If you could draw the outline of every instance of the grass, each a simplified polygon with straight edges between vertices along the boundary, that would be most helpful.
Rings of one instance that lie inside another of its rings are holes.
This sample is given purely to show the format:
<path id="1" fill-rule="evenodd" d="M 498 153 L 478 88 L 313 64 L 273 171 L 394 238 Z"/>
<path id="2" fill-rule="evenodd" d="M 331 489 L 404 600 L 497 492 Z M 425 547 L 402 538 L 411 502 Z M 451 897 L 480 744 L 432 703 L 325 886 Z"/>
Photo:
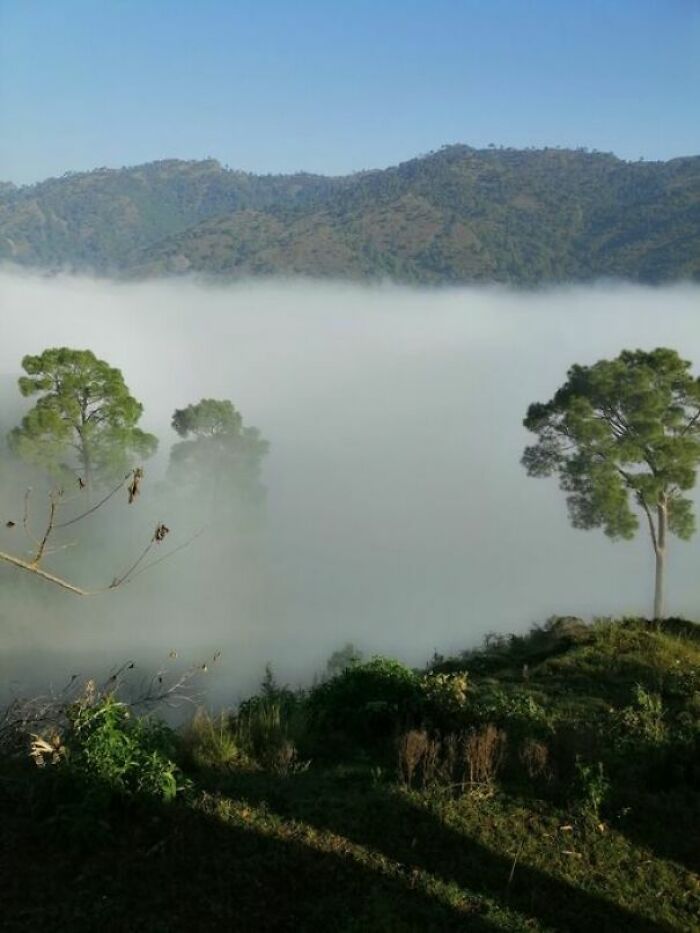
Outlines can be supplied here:
<path id="1" fill-rule="evenodd" d="M 649 819 L 650 813 L 618 815 L 602 828 L 553 805 L 498 793 L 486 799 L 472 794 L 455 799 L 403 790 L 366 768 L 336 767 L 319 773 L 305 772 L 284 779 L 263 773 L 202 774 L 191 799 L 169 807 L 148 805 L 112 809 L 85 838 L 62 833 L 49 814 L 33 812 L 17 789 L 13 800 L 5 778 L 0 870 L 3 881 L 4 931 L 23 931 L 36 926 L 51 930 L 164 931 L 209 930 L 224 922 L 226 930 L 448 931 L 465 929 L 498 930 L 652 931 L 696 929 L 700 908 L 698 878 L 690 866 L 636 839 L 635 821 Z M 663 820 L 666 814 L 658 807 L 653 820 Z"/>
<path id="2" fill-rule="evenodd" d="M 301 742 L 301 698 L 279 702 L 272 694 L 244 704 L 243 715 L 214 717 L 200 713 L 185 735 L 183 760 L 189 788 L 168 805 L 144 796 L 114 796 L 98 814 L 85 811 L 85 795 L 56 782 L 57 768 L 36 769 L 9 757 L 0 760 L 0 893 L 3 931 L 50 930 L 149 933 L 210 930 L 366 933 L 478 931 L 694 931 L 700 929 L 700 788 L 688 776 L 653 787 L 640 779 L 619 780 L 612 758 L 603 775 L 595 758 L 578 764 L 578 781 L 600 811 L 580 797 L 577 786 L 508 771 L 499 781 L 461 794 L 443 785 L 411 790 L 397 781 L 395 752 L 382 757 L 356 747 L 334 761 L 322 756 L 308 767 L 279 767 L 277 753 L 293 732 Z M 497 690 L 507 697 L 535 695 L 552 720 L 571 726 L 590 707 L 632 703 L 640 688 L 657 690 L 669 712 L 692 710 L 693 678 L 700 670 L 696 629 L 659 629 L 631 621 L 583 628 L 555 626 L 441 664 L 447 669 L 467 670 L 472 694 Z M 642 753 L 630 774 L 647 763 Z M 271 751 L 265 764 L 265 736 Z M 504 708 L 521 709 L 509 699 Z"/>

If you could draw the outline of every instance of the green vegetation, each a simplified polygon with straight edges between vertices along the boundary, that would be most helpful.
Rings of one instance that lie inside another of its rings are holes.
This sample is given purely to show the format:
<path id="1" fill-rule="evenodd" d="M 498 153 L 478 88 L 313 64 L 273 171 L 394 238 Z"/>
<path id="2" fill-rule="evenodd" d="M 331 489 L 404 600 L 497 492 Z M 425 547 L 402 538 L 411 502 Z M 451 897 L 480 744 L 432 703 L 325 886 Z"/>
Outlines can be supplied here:
<path id="1" fill-rule="evenodd" d="M 19 387 L 23 396 L 39 395 L 39 399 L 9 436 L 10 448 L 29 463 L 42 467 L 59 478 L 78 477 L 82 486 L 89 490 L 95 485 L 114 482 L 140 461 L 154 454 L 158 439 L 136 427 L 144 408 L 130 393 L 119 370 L 98 359 L 90 350 L 75 350 L 64 347 L 45 350 L 40 356 L 25 356 L 21 364 L 27 375 L 20 378 Z"/>
<path id="2" fill-rule="evenodd" d="M 256 176 L 224 169 L 216 162 L 163 161 L 116 171 L 104 169 L 49 180 L 27 188 L 0 187 L 0 257 L 22 264 L 135 275 L 177 274 L 188 271 L 232 277 L 278 274 L 424 283 L 503 282 L 524 285 L 615 277 L 650 283 L 700 278 L 700 157 L 679 158 L 666 162 L 626 162 L 606 153 L 551 148 L 540 150 L 484 149 L 456 144 L 385 170 L 363 172 L 341 178 L 310 176 Z"/>
<path id="3" fill-rule="evenodd" d="M 3 803 L 3 929 L 19 931 L 38 924 L 49 929 L 163 931 L 223 928 L 234 930 L 446 931 L 453 930 L 689 931 L 697 928 L 700 809 L 700 627 L 685 621 L 604 620 L 591 624 L 557 618 L 523 636 L 489 638 L 484 648 L 434 662 L 426 672 L 413 671 L 385 658 L 355 663 L 304 693 L 277 686 L 269 670 L 260 692 L 233 713 L 212 717 L 202 711 L 179 732 L 129 713 L 110 690 L 83 692 L 58 723 L 30 723 L 4 730 L 0 786 Z"/>
<path id="4" fill-rule="evenodd" d="M 270 446 L 255 427 L 244 427 L 242 417 L 229 400 L 202 399 L 199 403 L 175 411 L 172 420 L 172 427 L 183 440 L 171 448 L 168 476 L 172 483 L 189 495 L 193 494 L 210 501 L 212 513 L 225 513 L 233 508 L 246 506 L 255 508 L 264 498 L 264 489 L 260 480 L 261 463 Z"/>
<path id="5" fill-rule="evenodd" d="M 558 472 L 562 489 L 568 493 L 567 501 L 573 526 L 584 529 L 602 527 L 610 539 L 633 538 L 640 522 L 630 507 L 630 497 L 646 518 L 656 561 L 654 618 L 663 617 L 668 532 L 688 541 L 696 529 L 691 500 L 686 493 L 694 487 L 700 456 L 700 381 L 690 374 L 691 365 L 672 350 L 659 348 L 651 352 L 625 350 L 613 361 L 601 360 L 593 366 L 574 365 L 569 371 L 567 381 L 547 404 L 531 404 L 524 425 L 538 436 L 538 443 L 525 449 L 522 461 L 531 476 L 547 476 Z"/>
<path id="6" fill-rule="evenodd" d="M 181 675 L 160 670 L 136 698 L 124 698 L 124 664 L 101 686 L 74 682 L 56 698 L 16 701 L 0 714 L 0 862 L 3 930 L 129 931 L 148 933 L 218 929 L 249 931 L 458 931 L 692 931 L 700 913 L 700 625 L 658 615 L 653 621 L 555 618 L 521 636 L 488 636 L 484 647 L 447 659 L 436 654 L 423 671 L 386 657 L 363 658 L 351 643 L 335 652 L 311 688 L 294 690 L 277 683 L 269 664 L 258 692 L 232 710 L 214 714 L 202 709 L 178 728 L 156 716 L 157 706 L 182 696 L 197 665 Z M 638 526 L 627 499 L 658 515 L 649 523 L 657 550 L 667 530 L 687 536 L 693 527 L 685 491 L 693 486 L 697 461 L 698 385 L 674 350 L 623 352 L 616 361 L 575 368 L 550 404 L 531 406 L 527 423 L 540 438 L 524 455 L 531 473 L 559 471 L 576 523 L 625 537 Z M 70 437 L 87 475 L 124 449 L 142 409 L 128 394 L 120 374 L 87 352 L 62 349 L 25 360 L 24 390 L 46 392 L 23 422 L 26 437 L 43 450 L 36 462 L 54 469 Z M 175 412 L 172 424 L 183 438 L 170 462 L 179 482 L 204 487 L 213 474 L 254 496 L 265 444 L 227 401 L 206 400 Z M 56 512 L 53 498 L 49 523 L 33 563 L 0 552 L 0 558 L 85 595 L 85 591 L 39 569 Z M 169 530 L 161 522 L 144 552 L 112 586 L 127 579 Z M 109 426 L 112 396 L 118 399 L 116 434 L 100 445 Z M 132 470 L 132 500 L 142 474 Z"/>
<path id="7" fill-rule="evenodd" d="M 23 417 L 20 424 L 7 434 L 7 457 L 0 451 L 0 468 L 7 486 L 21 477 L 24 489 L 14 488 L 18 500 L 25 494 L 21 517 L 5 519 L 4 530 L 31 546 L 31 557 L 22 548 L 0 549 L 0 563 L 14 567 L 81 597 L 115 589 L 167 557 L 147 561 L 153 549 L 161 544 L 171 529 L 159 520 L 141 554 L 107 584 L 90 590 L 72 581 L 74 569 L 49 570 L 44 559 L 77 543 L 58 543 L 63 528 L 72 528 L 98 511 L 123 489 L 130 504 L 137 500 L 145 474 L 140 462 L 156 453 L 158 439 L 138 427 L 144 408 L 130 393 L 121 372 L 90 352 L 63 347 L 44 350 L 39 356 L 25 356 L 21 363 L 27 375 L 19 378 L 19 390 L 24 397 L 40 396 L 33 407 Z M 167 490 L 169 512 L 198 500 L 209 502 L 209 514 L 235 518 L 240 527 L 243 519 L 258 519 L 265 491 L 260 479 L 261 462 L 269 446 L 255 427 L 243 427 L 242 417 L 229 400 L 203 399 L 200 403 L 174 412 L 173 427 L 184 440 L 172 446 Z M 33 513 L 32 488 L 35 482 L 48 499 L 48 516 L 39 531 Z M 93 489 L 104 487 L 97 502 L 90 495 Z M 113 524 L 108 535 L 113 545 L 116 535 Z"/>

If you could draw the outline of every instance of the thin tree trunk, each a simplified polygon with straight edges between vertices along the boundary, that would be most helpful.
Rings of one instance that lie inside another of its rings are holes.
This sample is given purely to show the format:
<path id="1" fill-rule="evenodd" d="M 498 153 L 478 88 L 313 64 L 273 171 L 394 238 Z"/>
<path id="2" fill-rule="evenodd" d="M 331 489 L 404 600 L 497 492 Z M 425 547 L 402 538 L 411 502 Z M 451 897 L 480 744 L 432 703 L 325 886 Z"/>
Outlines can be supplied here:
<path id="1" fill-rule="evenodd" d="M 661 495 L 657 504 L 657 532 L 655 548 L 656 565 L 655 570 L 654 619 L 659 620 L 665 616 L 665 582 L 667 543 L 668 508 L 665 495 Z"/>

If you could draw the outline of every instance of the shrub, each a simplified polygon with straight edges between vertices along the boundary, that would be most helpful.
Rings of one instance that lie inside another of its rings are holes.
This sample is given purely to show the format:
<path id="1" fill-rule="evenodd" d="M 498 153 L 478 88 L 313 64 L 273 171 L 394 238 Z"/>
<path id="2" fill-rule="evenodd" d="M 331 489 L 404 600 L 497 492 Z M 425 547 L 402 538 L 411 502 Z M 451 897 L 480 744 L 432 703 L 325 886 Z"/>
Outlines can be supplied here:
<path id="1" fill-rule="evenodd" d="M 398 768 L 400 780 L 408 787 L 412 786 L 414 777 L 422 765 L 425 771 L 425 762 L 428 757 L 435 757 L 430 755 L 431 747 L 434 742 L 425 730 L 414 729 L 407 732 L 398 738 Z"/>
<path id="2" fill-rule="evenodd" d="M 442 729 L 452 729 L 462 724 L 468 707 L 469 693 L 469 680 L 465 671 L 449 673 L 429 673 L 424 675 L 420 682 L 420 686 L 424 703 L 425 713 L 435 726 Z"/>
<path id="3" fill-rule="evenodd" d="M 602 762 L 594 764 L 584 763 L 579 759 L 576 763 L 576 776 L 574 788 L 579 807 L 583 815 L 592 817 L 596 820 L 600 820 L 600 809 L 608 796 L 611 788 L 610 782 L 606 776 Z"/>
<path id="4" fill-rule="evenodd" d="M 659 694 L 647 691 L 643 686 L 637 684 L 635 690 L 635 702 L 631 705 L 626 707 L 616 714 L 617 727 L 620 737 L 625 744 L 636 744 L 640 742 L 646 745 L 658 747 L 664 744 L 667 738 L 667 729 L 664 717 L 664 711 L 662 699 Z"/>
<path id="5" fill-rule="evenodd" d="M 305 737 L 306 719 L 301 698 L 295 700 L 293 693 L 284 698 L 277 698 L 271 694 L 251 698 L 242 704 L 231 723 L 236 745 L 253 765 L 283 775 L 306 766 L 299 762 L 298 745 Z"/>
<path id="6" fill-rule="evenodd" d="M 452 792 L 487 788 L 491 788 L 504 761 L 507 741 L 505 732 L 488 723 L 485 727 L 468 732 L 452 733 L 441 738 L 424 730 L 413 729 L 403 734 L 398 740 L 398 765 L 399 777 L 406 787 L 412 787 L 415 781 L 425 788 L 447 788 Z"/>
<path id="7" fill-rule="evenodd" d="M 37 764 L 54 764 L 60 772 L 78 781 L 89 796 L 106 801 L 114 794 L 130 797 L 145 796 L 171 802 L 188 784 L 175 762 L 176 744 L 174 733 L 163 723 L 132 716 L 128 706 L 109 694 L 97 697 L 88 684 L 85 695 L 67 709 L 67 725 L 62 735 L 57 732 L 48 738 L 35 735 L 31 747 L 31 754 Z"/>
<path id="8" fill-rule="evenodd" d="M 509 732 L 513 731 L 526 736 L 536 735 L 545 735 L 551 732 L 553 728 L 552 718 L 545 708 L 529 693 L 518 691 L 507 691 L 500 688 L 486 688 L 476 694 L 471 705 L 470 714 L 476 722 L 485 723 L 489 722 L 508 727 Z"/>
<path id="9" fill-rule="evenodd" d="M 245 757 L 238 745 L 231 726 L 231 715 L 223 711 L 216 716 L 212 716 L 206 709 L 200 708 L 184 729 L 182 735 L 182 750 L 185 758 L 194 768 L 220 770 L 229 768 L 236 764 L 241 764 Z"/>
<path id="10" fill-rule="evenodd" d="M 309 714 L 315 728 L 327 734 L 335 732 L 346 736 L 363 746 L 372 746 L 396 733 L 402 725 L 416 718 L 421 698 L 419 677 L 411 670 L 397 661 L 376 657 L 367 662 L 350 667 L 331 679 L 316 686 L 311 692 L 308 703 Z"/>
<path id="11" fill-rule="evenodd" d="M 506 748 L 506 734 L 491 723 L 478 730 L 473 730 L 465 739 L 465 758 L 468 769 L 469 783 L 472 787 L 477 785 L 488 786 L 492 785 L 504 761 Z"/>

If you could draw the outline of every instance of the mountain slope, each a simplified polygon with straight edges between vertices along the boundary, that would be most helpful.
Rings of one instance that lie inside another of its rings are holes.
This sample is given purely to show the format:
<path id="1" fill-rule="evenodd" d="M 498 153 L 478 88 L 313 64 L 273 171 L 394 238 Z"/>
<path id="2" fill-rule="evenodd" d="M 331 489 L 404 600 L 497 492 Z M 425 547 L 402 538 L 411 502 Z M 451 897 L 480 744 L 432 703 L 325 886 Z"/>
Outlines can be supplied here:
<path id="1" fill-rule="evenodd" d="M 100 169 L 86 173 L 73 173 L 28 187 L 0 186 L 0 258 L 27 265 L 110 271 L 123 268 L 127 253 L 147 246 L 216 214 L 250 207 L 263 208 L 273 204 L 293 204 L 325 194 L 333 184 L 331 180 L 304 174 L 289 176 L 258 176 L 223 169 L 215 160 L 192 162 L 168 160 L 120 170 Z"/>
<path id="2" fill-rule="evenodd" d="M 141 276 L 193 272 L 234 277 L 281 274 L 430 283 L 499 282 L 526 285 L 612 276 L 650 283 L 700 278 L 700 156 L 662 163 L 624 162 L 609 154 L 567 150 L 478 150 L 465 146 L 452 146 L 388 169 L 333 179 L 304 175 L 262 177 L 224 170 L 215 162 L 190 163 L 168 162 L 115 172 L 99 171 L 0 194 L 0 255 L 29 264 L 87 266 Z"/>

